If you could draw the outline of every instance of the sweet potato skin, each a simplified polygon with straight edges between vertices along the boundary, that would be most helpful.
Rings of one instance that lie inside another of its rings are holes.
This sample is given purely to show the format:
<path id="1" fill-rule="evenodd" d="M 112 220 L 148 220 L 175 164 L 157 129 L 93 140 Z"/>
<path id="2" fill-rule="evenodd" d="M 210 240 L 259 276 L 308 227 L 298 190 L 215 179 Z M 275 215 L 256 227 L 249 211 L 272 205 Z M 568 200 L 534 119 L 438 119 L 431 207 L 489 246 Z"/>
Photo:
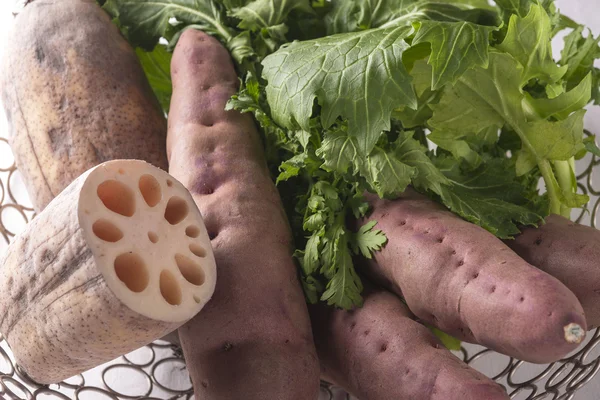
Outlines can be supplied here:
<path id="1" fill-rule="evenodd" d="M 27 5 L 17 17 L 9 37 L 1 69 L 0 87 L 9 128 L 9 140 L 16 162 L 36 211 L 40 211 L 71 182 L 87 170 L 103 162 L 115 159 L 140 159 L 166 170 L 167 164 L 165 147 L 166 120 L 153 94 L 135 53 L 103 10 L 92 0 L 38 0 Z"/>
<path id="2" fill-rule="evenodd" d="M 419 318 L 464 341 L 478 343 L 522 360 L 541 363 L 557 360 L 571 351 L 583 340 L 586 324 L 582 307 L 574 294 L 556 279 L 525 262 L 498 239 L 481 228 L 457 217 L 430 199 L 408 190 L 401 198 L 392 201 L 369 197 L 374 212 L 367 219 L 378 221 L 377 228 L 382 230 L 389 239 L 388 245 L 368 262 L 365 271 L 405 299 L 411 311 Z M 565 328 L 578 323 L 577 339 L 565 340 Z"/>
<path id="3" fill-rule="evenodd" d="M 600 259 L 600 233 L 597 229 L 575 223 L 561 216 L 552 215 L 547 217 L 545 223 L 537 228 L 523 228 L 522 233 L 513 240 L 504 241 L 508 246 L 526 261 L 558 279 L 574 293 L 582 304 L 589 329 L 600 325 L 600 270 L 597 266 Z"/>
<path id="4" fill-rule="evenodd" d="M 279 196 L 268 172 L 259 135 L 251 116 L 223 110 L 227 100 L 237 90 L 237 77 L 228 53 L 214 38 L 195 30 L 188 30 L 180 37 L 172 61 L 172 77 L 174 88 L 169 119 L 168 148 L 170 172 L 190 190 L 202 214 L 211 237 L 219 275 L 215 295 L 200 314 L 178 331 L 197 397 L 204 399 L 289 399 L 308 400 L 317 398 L 319 389 L 319 369 L 306 306 L 292 257 L 291 234 Z"/>
<path id="5" fill-rule="evenodd" d="M 360 399 L 377 400 L 411 400 L 415 399 L 430 400 L 508 400 L 508 396 L 504 389 L 480 373 L 470 368 L 445 348 L 426 327 L 414 321 L 411 313 L 398 297 L 384 290 L 370 290 L 364 293 L 364 307 L 351 311 L 345 311 L 321 305 L 310 307 L 312 326 L 324 379 L 340 386 Z"/>

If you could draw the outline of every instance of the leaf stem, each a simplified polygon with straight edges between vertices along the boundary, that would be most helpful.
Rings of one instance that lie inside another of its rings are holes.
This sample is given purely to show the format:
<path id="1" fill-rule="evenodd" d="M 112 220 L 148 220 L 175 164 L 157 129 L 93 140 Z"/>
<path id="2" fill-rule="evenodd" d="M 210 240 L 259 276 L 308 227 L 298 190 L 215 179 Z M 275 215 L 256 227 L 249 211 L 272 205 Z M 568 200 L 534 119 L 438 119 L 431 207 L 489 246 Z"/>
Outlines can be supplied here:
<path id="1" fill-rule="evenodd" d="M 546 187 L 550 202 L 550 213 L 555 214 L 562 215 L 561 212 L 561 198 L 560 194 L 557 189 L 561 188 L 555 185 L 556 179 L 551 165 L 549 161 L 544 159 L 545 160 L 538 160 L 538 165 L 546 186 Z"/>
<path id="2" fill-rule="evenodd" d="M 564 191 L 568 192 L 572 192 L 573 188 L 576 184 L 573 179 L 574 177 L 573 173 L 572 164 L 574 164 L 574 160 L 572 157 L 570 160 L 564 161 L 555 161 L 553 162 L 559 187 Z M 570 219 L 571 209 L 563 204 L 561 207 L 560 215 Z"/>

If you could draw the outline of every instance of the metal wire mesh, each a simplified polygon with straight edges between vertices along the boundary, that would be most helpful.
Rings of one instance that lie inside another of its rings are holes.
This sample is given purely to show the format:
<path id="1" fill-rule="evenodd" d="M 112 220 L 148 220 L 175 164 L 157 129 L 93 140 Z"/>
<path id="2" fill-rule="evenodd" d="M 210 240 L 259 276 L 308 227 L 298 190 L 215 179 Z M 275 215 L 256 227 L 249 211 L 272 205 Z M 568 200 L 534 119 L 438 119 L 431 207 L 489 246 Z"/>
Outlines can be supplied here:
<path id="1" fill-rule="evenodd" d="M 60 383 L 52 385 L 40 385 L 31 380 L 15 362 L 7 343 L 0 335 L 0 398 L 13 400 L 50 399 L 87 399 L 92 394 L 108 399 L 193 399 L 193 392 L 180 348 L 167 342 L 158 341 L 118 359 Z M 488 359 L 493 356 L 495 372 L 489 376 L 506 387 L 511 398 L 533 400 L 572 400 L 577 391 L 592 380 L 600 368 L 600 328 L 588 333 L 586 343 L 566 358 L 548 365 L 534 366 L 512 358 L 498 355 L 490 350 L 476 346 L 464 347 L 456 354 L 473 367 L 477 368 Z M 26 194 L 20 181 L 20 176 L 12 158 L 2 157 L 0 161 L 0 255 L 12 239 L 34 215 Z M 584 170 L 578 177 L 580 191 L 589 194 L 592 199 L 588 208 L 589 213 L 583 211 L 577 216 L 577 221 L 595 226 L 600 202 L 600 188 L 594 187 L 594 174 L 600 161 L 595 157 L 589 157 L 579 163 Z M 339 400 L 352 398 L 340 390 L 324 382 L 321 387 L 321 400 Z M 0 136 L 0 154 L 8 154 L 8 141 Z"/>

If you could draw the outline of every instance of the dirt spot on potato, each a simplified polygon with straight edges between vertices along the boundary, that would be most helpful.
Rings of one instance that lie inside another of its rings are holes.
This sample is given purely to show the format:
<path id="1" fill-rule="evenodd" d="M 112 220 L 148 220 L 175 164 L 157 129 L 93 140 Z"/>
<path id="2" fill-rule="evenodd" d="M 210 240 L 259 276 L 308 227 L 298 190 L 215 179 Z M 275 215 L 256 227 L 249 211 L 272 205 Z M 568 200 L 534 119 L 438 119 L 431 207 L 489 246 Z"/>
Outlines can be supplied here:
<path id="1" fill-rule="evenodd" d="M 54 153 L 61 153 L 65 152 L 68 154 L 70 147 L 71 149 L 72 143 L 70 139 L 70 135 L 68 135 L 60 129 L 52 127 L 48 131 L 47 133 L 50 144 L 51 151 Z"/>
<path id="2" fill-rule="evenodd" d="M 228 352 L 232 350 L 234 346 L 232 343 L 228 342 L 226 342 L 223 347 L 223 350 L 226 352 Z"/>
<path id="3" fill-rule="evenodd" d="M 380 350 L 382 353 L 386 351 L 387 351 L 387 344 L 385 343 L 381 345 Z"/>
<path id="4" fill-rule="evenodd" d="M 45 58 L 45 54 L 44 50 L 40 47 L 36 47 L 35 50 L 35 57 L 39 64 L 43 63 L 43 62 Z"/>
<path id="5" fill-rule="evenodd" d="M 49 249 L 44 249 L 40 257 L 40 259 L 41 263 L 46 264 L 48 264 L 54 257 L 54 253 Z"/>

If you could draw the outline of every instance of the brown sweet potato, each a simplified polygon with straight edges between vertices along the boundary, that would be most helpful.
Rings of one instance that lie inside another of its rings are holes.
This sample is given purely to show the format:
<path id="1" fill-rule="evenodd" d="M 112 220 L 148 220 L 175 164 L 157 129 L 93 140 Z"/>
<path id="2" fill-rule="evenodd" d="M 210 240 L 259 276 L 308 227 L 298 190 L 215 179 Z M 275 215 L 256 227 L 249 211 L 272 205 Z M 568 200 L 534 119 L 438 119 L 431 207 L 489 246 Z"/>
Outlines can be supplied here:
<path id="1" fill-rule="evenodd" d="M 589 329 L 600 325 L 600 268 L 596 267 L 600 259 L 600 232 L 596 229 L 575 223 L 563 217 L 556 215 L 551 215 L 546 219 L 546 223 L 537 228 L 525 228 L 520 235 L 513 240 L 505 241 L 516 253 L 528 262 L 558 279 L 574 293 L 582 304 Z"/>
<path id="2" fill-rule="evenodd" d="M 199 316 L 180 328 L 179 335 L 197 397 L 206 400 L 292 399 L 309 400 L 317 398 L 319 389 L 319 369 L 306 306 L 292 257 L 291 232 L 277 191 L 268 172 L 259 135 L 251 116 L 224 110 L 227 100 L 236 90 L 238 79 L 228 53 L 215 39 L 199 31 L 188 30 L 180 38 L 172 59 L 173 94 L 169 118 L 168 145 L 170 172 L 190 190 L 203 215 L 210 235 L 218 268 L 218 280 L 214 296 Z"/>
<path id="3" fill-rule="evenodd" d="M 403 297 L 411 311 L 419 318 L 464 341 L 478 343 L 522 360 L 543 363 L 558 359 L 577 347 L 585 336 L 586 322 L 582 307 L 575 295 L 556 279 L 524 261 L 498 239 L 478 226 L 464 221 L 427 198 L 408 190 L 402 197 L 394 201 L 381 200 L 373 196 L 368 198 L 374 210 L 367 220 L 378 220 L 377 227 L 387 234 L 389 242 L 368 264 L 366 272 Z"/>
<path id="4" fill-rule="evenodd" d="M 502 387 L 468 366 L 447 350 L 426 327 L 413 320 L 411 313 L 398 297 L 384 290 L 370 290 L 364 293 L 364 307 L 351 311 L 341 310 L 322 305 L 310 306 L 311 322 L 324 379 L 341 387 L 358 398 L 366 400 L 434 400 L 508 400 L 508 395 Z"/>
<path id="5" fill-rule="evenodd" d="M 115 159 L 140 159 L 166 170 L 167 165 L 165 145 L 166 131 L 166 120 L 151 90 L 135 53 L 94 0 L 37 0 L 27 5 L 18 16 L 8 38 L 1 70 L 0 87 L 9 126 L 9 138 L 16 162 L 36 211 L 40 211 L 72 181 L 89 169 L 103 162 Z"/>

